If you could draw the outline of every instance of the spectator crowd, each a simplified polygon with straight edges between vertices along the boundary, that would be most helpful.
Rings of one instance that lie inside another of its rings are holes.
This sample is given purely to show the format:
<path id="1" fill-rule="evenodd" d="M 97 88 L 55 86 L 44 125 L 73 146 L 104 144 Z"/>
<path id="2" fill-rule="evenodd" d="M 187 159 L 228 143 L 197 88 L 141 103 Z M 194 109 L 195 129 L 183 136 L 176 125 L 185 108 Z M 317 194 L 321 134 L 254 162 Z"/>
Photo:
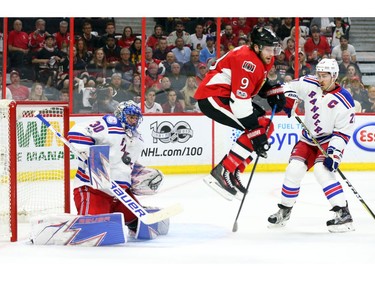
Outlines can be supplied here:
<path id="1" fill-rule="evenodd" d="M 357 112 L 375 112 L 375 86 L 365 86 L 362 81 L 362 74 L 356 60 L 356 49 L 350 42 L 350 18 L 302 18 L 300 22 L 299 39 L 296 43 L 294 18 L 221 18 L 220 34 L 217 33 L 216 20 L 212 18 L 156 18 L 152 34 L 148 34 L 144 43 L 141 34 L 135 33 L 130 25 L 125 26 L 120 32 L 116 32 L 116 18 L 95 19 L 83 18 L 75 20 L 74 36 L 70 36 L 69 19 L 61 19 L 53 22 L 49 19 L 33 19 L 33 30 L 26 30 L 24 22 L 31 19 L 10 19 L 7 43 L 7 69 L 5 74 L 9 75 L 5 97 L 17 100 L 68 100 L 70 79 L 73 86 L 73 113 L 99 113 L 112 112 L 119 102 L 131 99 L 138 103 L 144 113 L 163 113 L 200 112 L 194 97 L 195 91 L 215 60 L 230 50 L 242 45 L 249 45 L 249 35 L 255 26 L 261 26 L 271 29 L 279 37 L 282 51 L 275 59 L 274 66 L 267 77 L 273 84 L 287 82 L 300 76 L 315 73 L 315 66 L 322 58 L 329 57 L 334 58 L 338 61 L 340 69 L 338 82 L 351 92 L 356 103 Z M 112 88 L 105 96 L 97 95 L 97 89 L 104 87 Z M 70 43 L 73 38 L 73 62 L 70 64 Z M 73 65 L 73 77 L 70 77 L 69 65 Z M 296 77 L 295 64 L 298 58 L 298 73 Z M 220 51 L 216 48 L 219 39 Z M 142 48 L 144 48 L 144 58 L 142 58 Z"/>

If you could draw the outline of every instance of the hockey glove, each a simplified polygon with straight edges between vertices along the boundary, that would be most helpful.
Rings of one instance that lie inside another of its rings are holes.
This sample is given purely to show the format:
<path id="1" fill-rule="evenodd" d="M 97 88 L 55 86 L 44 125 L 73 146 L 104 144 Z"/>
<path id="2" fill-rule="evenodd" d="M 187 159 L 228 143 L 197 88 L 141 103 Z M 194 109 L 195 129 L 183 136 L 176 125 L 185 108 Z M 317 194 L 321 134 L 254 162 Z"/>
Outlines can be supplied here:
<path id="1" fill-rule="evenodd" d="M 294 115 L 294 113 L 298 104 L 298 101 L 295 99 L 291 99 L 293 98 L 286 97 L 286 101 L 284 109 L 283 107 L 284 112 L 288 115 L 288 119 L 289 118 Z"/>
<path id="2" fill-rule="evenodd" d="M 293 109 L 289 108 L 284 107 L 284 111 L 287 115 L 289 119 L 292 115 L 292 110 Z"/>
<path id="3" fill-rule="evenodd" d="M 155 170 L 157 171 L 157 175 L 150 180 L 149 185 L 150 189 L 156 193 L 160 186 L 163 180 L 163 175 L 159 170 Z"/>
<path id="4" fill-rule="evenodd" d="M 281 85 L 274 85 L 273 87 L 268 90 L 267 90 L 266 94 L 267 98 L 267 101 L 271 108 L 274 108 L 275 104 L 276 106 L 276 112 L 280 112 L 284 108 L 286 101 L 283 89 Z"/>
<path id="5" fill-rule="evenodd" d="M 342 158 L 342 154 L 340 150 L 336 149 L 335 147 L 329 146 L 327 149 L 327 151 L 328 157 L 326 157 L 323 163 L 326 168 L 330 171 L 336 172 L 335 171 L 337 170 Z"/>
<path id="6" fill-rule="evenodd" d="M 251 142 L 253 146 L 254 151 L 260 156 L 264 158 L 267 158 L 267 152 L 270 148 L 270 146 L 268 142 L 267 137 L 265 133 L 265 129 L 263 127 L 259 127 L 250 131 L 247 135 Z"/>

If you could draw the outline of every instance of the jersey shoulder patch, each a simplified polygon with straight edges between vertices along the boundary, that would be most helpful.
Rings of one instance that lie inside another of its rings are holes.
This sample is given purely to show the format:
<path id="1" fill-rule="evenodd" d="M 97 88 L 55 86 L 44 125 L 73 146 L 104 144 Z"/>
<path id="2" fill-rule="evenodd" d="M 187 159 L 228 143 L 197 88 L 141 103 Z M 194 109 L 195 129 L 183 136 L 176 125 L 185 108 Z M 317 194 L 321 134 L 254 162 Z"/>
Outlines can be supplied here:
<path id="1" fill-rule="evenodd" d="M 114 125 L 118 123 L 118 119 L 115 116 L 111 115 L 106 115 L 102 118 L 106 121 L 106 123 L 110 125 Z"/>
<path id="2" fill-rule="evenodd" d="M 341 87 L 337 89 L 338 90 L 331 93 L 347 108 L 351 108 L 355 107 L 353 98 L 349 91 L 344 88 Z"/>
<path id="3" fill-rule="evenodd" d="M 244 61 L 242 65 L 242 69 L 243 69 L 248 72 L 254 73 L 254 72 L 256 68 L 256 64 L 251 61 Z"/>

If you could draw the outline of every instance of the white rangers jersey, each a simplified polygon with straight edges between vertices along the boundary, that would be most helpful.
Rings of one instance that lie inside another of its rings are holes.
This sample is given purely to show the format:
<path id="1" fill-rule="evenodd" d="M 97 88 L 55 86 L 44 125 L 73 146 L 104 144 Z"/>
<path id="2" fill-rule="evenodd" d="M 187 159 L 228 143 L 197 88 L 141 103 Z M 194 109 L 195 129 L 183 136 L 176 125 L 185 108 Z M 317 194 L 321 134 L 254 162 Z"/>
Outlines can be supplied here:
<path id="1" fill-rule="evenodd" d="M 302 100 L 304 102 L 305 116 L 304 123 L 314 138 L 321 144 L 328 142 L 332 146 L 342 151 L 350 139 L 354 130 L 355 116 L 354 102 L 351 94 L 337 83 L 335 89 L 329 92 L 323 92 L 316 77 L 307 75 L 283 85 L 285 96 L 287 98 Z M 313 141 L 305 130 L 302 131 L 301 141 L 314 145 Z"/>
<path id="2" fill-rule="evenodd" d="M 80 123 L 73 126 L 68 134 L 68 140 L 79 152 L 89 154 L 89 147 L 93 145 L 108 145 L 110 148 L 109 158 L 110 168 L 110 179 L 115 181 L 124 188 L 130 187 L 131 183 L 131 172 L 133 165 L 139 157 L 144 144 L 142 137 L 138 132 L 124 131 L 122 125 L 116 117 L 112 115 L 105 115 L 103 117 L 89 123 Z M 85 185 L 93 186 L 90 183 L 88 167 L 83 161 L 79 161 L 79 165 L 74 184 L 74 188 Z M 131 160 L 130 164 L 125 164 L 122 159 L 124 155 L 130 158 Z"/>

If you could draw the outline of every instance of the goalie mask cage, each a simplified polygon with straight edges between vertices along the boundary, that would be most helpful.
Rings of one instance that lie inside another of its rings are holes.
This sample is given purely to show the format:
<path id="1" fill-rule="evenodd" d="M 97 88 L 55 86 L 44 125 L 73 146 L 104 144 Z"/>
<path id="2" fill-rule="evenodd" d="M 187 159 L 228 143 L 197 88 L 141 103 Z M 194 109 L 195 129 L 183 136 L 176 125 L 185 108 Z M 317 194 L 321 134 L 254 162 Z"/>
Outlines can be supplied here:
<path id="1" fill-rule="evenodd" d="M 70 213 L 70 151 L 33 113 L 38 110 L 62 135 L 67 136 L 69 128 L 69 109 L 67 103 L 45 101 L 47 102 L 24 101 L 0 100 L 0 221 L 0 240 L 9 240 L 13 242 L 18 240 L 18 232 L 27 226 L 23 223 L 28 223 L 31 217 L 43 214 Z"/>

